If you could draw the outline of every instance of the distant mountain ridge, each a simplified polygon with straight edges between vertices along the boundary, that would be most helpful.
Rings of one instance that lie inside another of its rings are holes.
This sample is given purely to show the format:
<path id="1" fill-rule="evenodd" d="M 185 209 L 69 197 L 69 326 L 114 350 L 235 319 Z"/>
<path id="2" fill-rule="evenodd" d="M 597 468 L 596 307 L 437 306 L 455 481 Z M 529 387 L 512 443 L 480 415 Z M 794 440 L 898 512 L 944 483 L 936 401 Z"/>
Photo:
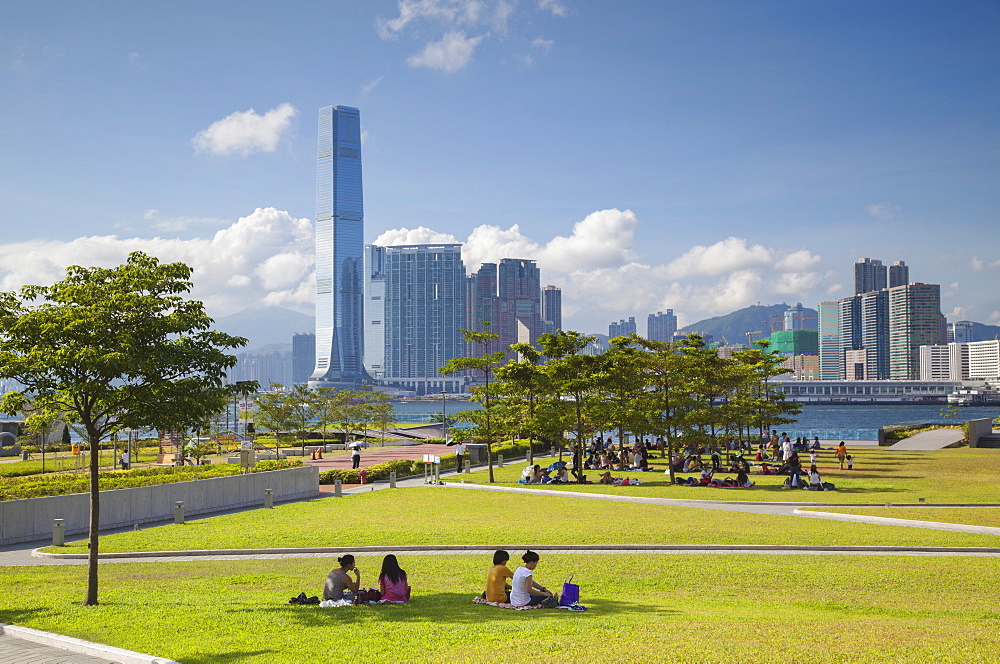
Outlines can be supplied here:
<path id="1" fill-rule="evenodd" d="M 260 352 L 265 347 L 271 345 L 290 348 L 293 335 L 299 333 L 313 333 L 315 329 L 315 318 L 283 307 L 263 305 L 248 308 L 228 316 L 220 317 L 215 322 L 215 329 L 230 334 L 247 338 L 249 342 L 245 347 L 235 352 Z"/>
<path id="2" fill-rule="evenodd" d="M 758 332 L 752 336 L 754 341 L 770 336 L 773 327 L 767 321 L 776 321 L 775 331 L 782 329 L 784 312 L 788 310 L 790 305 L 784 303 L 772 305 L 752 305 L 725 315 L 705 319 L 686 326 L 677 331 L 685 333 L 698 333 L 712 336 L 715 342 L 727 343 L 732 345 L 747 344 L 747 332 Z M 810 329 L 817 329 L 817 311 L 803 306 L 803 311 L 806 317 L 805 328 Z"/>

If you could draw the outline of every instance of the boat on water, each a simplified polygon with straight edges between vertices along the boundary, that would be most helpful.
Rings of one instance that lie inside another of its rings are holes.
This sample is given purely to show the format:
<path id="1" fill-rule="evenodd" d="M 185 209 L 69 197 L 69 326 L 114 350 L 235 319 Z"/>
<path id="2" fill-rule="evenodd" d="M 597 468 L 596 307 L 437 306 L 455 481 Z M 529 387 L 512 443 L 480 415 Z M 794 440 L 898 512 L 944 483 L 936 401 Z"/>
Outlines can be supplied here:
<path id="1" fill-rule="evenodd" d="M 1000 405 L 1000 392 L 988 389 L 960 388 L 948 395 L 947 400 L 948 404 L 965 407 L 970 406 L 983 406 Z"/>

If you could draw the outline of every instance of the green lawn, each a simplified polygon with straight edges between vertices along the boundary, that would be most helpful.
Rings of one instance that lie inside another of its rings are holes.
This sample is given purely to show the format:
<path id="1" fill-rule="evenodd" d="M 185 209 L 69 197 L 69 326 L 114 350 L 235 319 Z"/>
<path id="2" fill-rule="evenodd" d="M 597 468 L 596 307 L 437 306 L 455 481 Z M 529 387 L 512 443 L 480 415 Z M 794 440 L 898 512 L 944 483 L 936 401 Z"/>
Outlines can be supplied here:
<path id="1" fill-rule="evenodd" d="M 874 516 L 903 519 L 994 527 L 1000 527 L 1000 508 L 862 508 L 810 508 L 816 511 Z"/>
<path id="2" fill-rule="evenodd" d="M 476 491 L 439 487 L 415 487 L 366 493 L 338 499 L 331 497 L 251 511 L 102 537 L 102 552 L 188 549 L 431 544 L 605 544 L 628 543 L 678 544 L 823 544 L 868 545 L 1000 546 L 1000 537 L 782 516 L 591 500 L 580 498 Z M 86 541 L 80 540 L 60 549 L 67 552 L 86 552 Z"/>
<path id="3" fill-rule="evenodd" d="M 402 662 L 699 662 L 808 663 L 849 662 L 960 663 L 994 661 L 1000 646 L 1000 621 L 994 584 L 982 582 L 1000 575 L 1000 558 L 949 558 L 737 555 L 589 556 L 544 554 L 535 575 L 544 584 L 558 587 L 565 574 L 575 573 L 588 611 L 579 614 L 556 610 L 512 611 L 471 604 L 471 597 L 481 591 L 489 561 L 480 556 L 401 557 L 415 591 L 412 605 L 326 609 L 289 605 L 286 600 L 301 591 L 318 594 L 333 559 L 121 564 L 102 565 L 101 606 L 83 608 L 84 567 L 8 568 L 0 578 L 0 620 L 175 659 L 186 664 L 253 663 L 275 664 L 323 661 Z M 364 581 L 370 579 L 380 560 L 359 557 Z"/>
<path id="4" fill-rule="evenodd" d="M 746 491 L 669 485 L 665 462 L 654 455 L 650 457 L 651 466 L 660 472 L 612 472 L 613 476 L 635 478 L 642 482 L 641 486 L 569 485 L 530 485 L 536 488 L 669 498 L 736 501 L 847 502 L 918 502 L 919 497 L 935 503 L 958 502 L 997 502 L 1000 498 L 997 481 L 1000 476 L 1000 450 L 957 448 L 931 452 L 897 451 L 874 447 L 849 448 L 849 453 L 856 457 L 854 471 L 841 470 L 832 450 L 823 450 L 817 465 L 824 481 L 834 483 L 837 491 L 818 492 L 785 489 L 782 485 L 786 476 L 750 475 L 757 486 Z M 500 485 L 515 486 L 526 461 L 495 469 L 495 478 Z M 487 482 L 487 471 L 480 470 L 467 475 L 449 477 L 447 481 Z M 588 478 L 596 480 L 601 471 L 587 471 Z M 544 467 L 554 459 L 547 457 L 538 461 Z M 680 477 L 697 476 L 699 473 L 679 473 Z"/>

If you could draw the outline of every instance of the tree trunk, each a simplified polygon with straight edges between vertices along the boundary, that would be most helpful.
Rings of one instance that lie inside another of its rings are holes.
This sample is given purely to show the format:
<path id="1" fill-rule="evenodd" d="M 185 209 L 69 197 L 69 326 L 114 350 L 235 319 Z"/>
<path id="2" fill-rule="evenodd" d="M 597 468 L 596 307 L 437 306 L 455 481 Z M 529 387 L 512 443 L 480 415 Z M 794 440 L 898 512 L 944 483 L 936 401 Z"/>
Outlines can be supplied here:
<path id="1" fill-rule="evenodd" d="M 99 481 L 99 440 L 97 436 L 88 431 L 88 437 L 90 441 L 90 507 L 87 593 L 83 605 L 89 606 L 98 605 L 98 569 L 100 510 Z"/>

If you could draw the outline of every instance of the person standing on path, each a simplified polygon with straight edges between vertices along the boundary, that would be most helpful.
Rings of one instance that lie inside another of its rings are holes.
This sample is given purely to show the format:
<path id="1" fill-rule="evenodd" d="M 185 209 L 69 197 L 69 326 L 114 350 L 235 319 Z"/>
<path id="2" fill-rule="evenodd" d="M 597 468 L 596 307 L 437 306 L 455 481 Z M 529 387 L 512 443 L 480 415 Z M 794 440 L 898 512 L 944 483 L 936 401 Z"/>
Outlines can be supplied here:
<path id="1" fill-rule="evenodd" d="M 130 455 L 126 449 L 121 455 L 120 460 L 121 468 L 126 471 L 130 470 Z"/>
<path id="2" fill-rule="evenodd" d="M 352 449 L 352 469 L 358 469 L 360 465 L 361 458 L 360 445 L 355 445 Z"/>
<path id="3" fill-rule="evenodd" d="M 455 451 L 456 461 L 456 471 L 459 473 L 463 472 L 463 463 L 465 451 L 465 447 L 462 442 L 458 442 L 454 447 Z"/>

